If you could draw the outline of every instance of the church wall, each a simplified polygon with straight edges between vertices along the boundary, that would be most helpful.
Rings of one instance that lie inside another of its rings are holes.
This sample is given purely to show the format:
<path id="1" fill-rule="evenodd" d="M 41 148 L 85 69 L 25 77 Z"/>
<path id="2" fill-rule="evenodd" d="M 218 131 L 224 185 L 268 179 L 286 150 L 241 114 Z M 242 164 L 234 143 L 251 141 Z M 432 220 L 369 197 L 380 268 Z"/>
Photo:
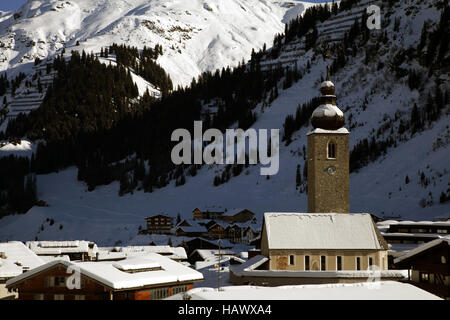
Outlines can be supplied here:
<path id="1" fill-rule="evenodd" d="M 269 266 L 270 270 L 282 270 L 305 271 L 305 257 L 306 255 L 310 256 L 310 270 L 320 270 L 320 260 L 322 255 L 326 256 L 326 271 L 333 271 L 337 270 L 337 256 L 342 256 L 343 261 L 342 270 L 356 270 L 356 257 L 361 257 L 361 270 L 367 270 L 369 266 L 369 257 L 372 257 L 373 263 L 383 270 L 387 270 L 387 251 L 381 250 L 315 250 L 293 249 L 287 249 L 283 250 L 277 249 L 268 250 L 270 261 Z M 294 255 L 294 264 L 290 265 L 290 255 Z"/>

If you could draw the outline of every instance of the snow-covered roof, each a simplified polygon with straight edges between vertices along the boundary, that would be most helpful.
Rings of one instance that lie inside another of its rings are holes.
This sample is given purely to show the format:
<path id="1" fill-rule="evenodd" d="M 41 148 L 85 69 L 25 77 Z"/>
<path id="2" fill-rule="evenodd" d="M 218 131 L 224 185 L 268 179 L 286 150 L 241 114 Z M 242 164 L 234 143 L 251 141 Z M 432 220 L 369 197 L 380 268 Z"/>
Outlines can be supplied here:
<path id="1" fill-rule="evenodd" d="M 12 155 L 23 157 L 31 157 L 31 153 L 32 154 L 34 149 L 34 145 L 30 142 L 26 140 L 21 140 L 21 144 L 16 144 L 9 142 L 0 141 L 0 158 L 2 157 L 6 157 Z"/>
<path id="2" fill-rule="evenodd" d="M 302 285 L 294 286 L 265 287 L 251 286 L 233 286 L 221 287 L 220 291 L 213 288 L 195 288 L 187 292 L 192 300 L 245 300 L 250 298 L 256 300 L 441 300 L 441 298 L 410 284 L 393 281 L 381 281 L 379 282 L 369 282 L 345 284 Z M 170 298 L 173 299 L 183 299 L 182 295 L 178 295 Z"/>
<path id="3" fill-rule="evenodd" d="M 215 221 L 214 224 L 213 224 L 207 229 L 210 229 L 217 225 L 218 225 L 225 229 L 229 226 L 231 226 L 228 222 L 220 221 Z"/>
<path id="4" fill-rule="evenodd" d="M 334 87 L 334 83 L 330 81 L 323 81 L 321 84 L 321 88 L 328 87 Z"/>
<path id="5" fill-rule="evenodd" d="M 344 116 L 343 112 L 336 106 L 331 104 L 322 104 L 324 105 L 320 105 L 312 112 L 312 117 L 327 117 Z"/>
<path id="6" fill-rule="evenodd" d="M 380 226 L 401 225 L 417 226 L 421 225 L 440 226 L 450 226 L 450 222 L 448 221 L 405 221 L 389 220 L 385 220 L 387 221 L 382 221 L 376 224 Z"/>
<path id="7" fill-rule="evenodd" d="M 219 255 L 219 250 L 217 249 L 197 249 L 192 253 L 193 255 L 196 251 L 200 257 L 204 260 L 213 259 Z M 225 249 L 221 249 L 220 252 L 221 255 L 235 255 L 235 252 L 231 250 Z"/>
<path id="8" fill-rule="evenodd" d="M 307 133 L 307 135 L 309 135 L 315 133 L 325 133 L 342 134 L 349 134 L 349 131 L 345 128 L 340 128 L 336 130 L 328 130 L 320 128 L 315 128 Z"/>
<path id="9" fill-rule="evenodd" d="M 175 229 L 177 230 L 181 230 L 187 233 L 199 233 L 203 232 L 206 233 L 207 231 L 206 227 L 204 226 L 180 226 Z"/>
<path id="10" fill-rule="evenodd" d="M 398 263 L 414 256 L 427 250 L 443 243 L 447 243 L 447 245 L 450 245 L 450 236 L 447 236 L 442 238 L 433 240 L 407 252 L 407 253 L 401 256 L 394 260 L 394 263 Z"/>
<path id="11" fill-rule="evenodd" d="M 245 210 L 249 210 L 248 209 L 240 208 L 234 208 L 236 209 L 232 209 L 227 211 L 222 214 L 222 216 L 233 216 Z"/>
<path id="12" fill-rule="evenodd" d="M 61 260 L 70 261 L 70 257 L 67 255 L 60 255 L 56 256 L 38 256 L 42 259 L 43 263 L 46 263 L 57 260 Z"/>
<path id="13" fill-rule="evenodd" d="M 17 276 L 23 273 L 23 271 L 35 268 L 45 263 L 44 261 L 28 248 L 21 242 L 15 241 L 11 241 L 13 242 L 0 243 L 0 252 L 6 257 L 4 259 L 0 257 L 0 278 L 9 278 Z"/>
<path id="14" fill-rule="evenodd" d="M 137 270 L 142 269 L 148 269 L 161 268 L 161 266 L 159 262 L 152 260 L 144 258 L 144 259 L 136 257 L 117 262 L 113 263 L 113 266 L 120 270 L 125 271 Z"/>
<path id="15" fill-rule="evenodd" d="M 118 262 L 75 262 L 60 260 L 51 262 L 29 271 L 15 278 L 9 280 L 6 284 L 9 287 L 42 271 L 49 269 L 58 264 L 62 264 L 68 267 L 71 266 L 79 267 L 81 274 L 93 279 L 112 289 L 122 289 L 137 288 L 166 283 L 174 283 L 178 282 L 202 280 L 203 274 L 172 260 L 168 258 L 155 253 L 149 253 L 144 257 L 137 257 L 131 258 Z M 142 269 L 141 266 L 157 265 L 161 266 L 161 270 L 157 270 L 137 272 L 132 273 L 121 270 L 120 268 L 125 268 L 128 270 Z"/>
<path id="16" fill-rule="evenodd" d="M 185 249 L 182 247 L 172 247 L 168 245 L 160 245 L 156 246 L 138 246 L 116 247 L 115 249 L 116 253 L 120 253 L 124 255 L 124 257 L 140 256 L 144 255 L 148 253 L 155 253 L 162 254 L 172 259 L 187 259 L 187 255 Z"/>
<path id="17" fill-rule="evenodd" d="M 395 237 L 414 238 L 439 238 L 444 237 L 440 234 L 428 233 L 409 233 L 391 232 L 381 232 L 382 235 L 388 237 Z"/>
<path id="18" fill-rule="evenodd" d="M 88 253 L 90 244 L 93 248 L 92 250 L 94 254 L 98 249 L 96 244 L 92 242 L 83 240 L 74 240 L 72 241 L 32 241 L 26 242 L 26 245 L 34 252 L 38 255 L 58 255 L 70 253 Z"/>
<path id="19" fill-rule="evenodd" d="M 259 231 L 261 230 L 261 226 L 258 224 L 253 223 L 249 221 L 247 222 L 236 222 L 231 225 L 236 225 L 243 229 L 250 227 L 253 231 Z"/>
<path id="20" fill-rule="evenodd" d="M 264 217 L 269 249 L 381 249 L 375 228 L 370 214 L 349 214 L 327 213 L 265 213 Z"/>

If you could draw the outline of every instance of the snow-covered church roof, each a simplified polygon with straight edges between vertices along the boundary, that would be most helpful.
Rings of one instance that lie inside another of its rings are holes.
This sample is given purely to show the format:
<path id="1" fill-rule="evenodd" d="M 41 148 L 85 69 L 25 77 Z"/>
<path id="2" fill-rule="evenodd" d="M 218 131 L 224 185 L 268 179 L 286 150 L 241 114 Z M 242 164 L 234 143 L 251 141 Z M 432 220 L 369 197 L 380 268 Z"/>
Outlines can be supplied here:
<path id="1" fill-rule="evenodd" d="M 265 213 L 264 218 L 264 227 L 266 231 L 267 241 L 269 249 L 374 249 L 379 250 L 384 248 L 379 239 L 381 236 L 377 234 L 376 227 L 373 222 L 370 214 L 349 214 L 327 213 Z"/>

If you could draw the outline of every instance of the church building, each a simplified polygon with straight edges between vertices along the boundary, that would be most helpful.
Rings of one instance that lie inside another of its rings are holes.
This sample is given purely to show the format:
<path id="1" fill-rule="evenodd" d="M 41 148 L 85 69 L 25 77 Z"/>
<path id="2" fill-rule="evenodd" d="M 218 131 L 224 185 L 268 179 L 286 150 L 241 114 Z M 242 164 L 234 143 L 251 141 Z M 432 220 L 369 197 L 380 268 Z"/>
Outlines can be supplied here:
<path id="1" fill-rule="evenodd" d="M 265 213 L 261 241 L 261 255 L 251 259 L 248 264 L 230 270 L 230 280 L 238 285 L 247 283 L 273 285 L 351 282 L 364 282 L 370 275 L 370 270 L 379 270 L 382 280 L 396 280 L 402 276 L 388 270 L 387 251 L 389 247 L 368 213 L 350 214 L 349 191 L 349 131 L 344 127 L 345 121 L 344 114 L 336 105 L 335 87 L 330 79 L 328 67 L 326 80 L 321 85 L 321 104 L 314 111 L 311 118 L 312 130 L 307 134 L 308 148 L 307 160 L 308 174 L 308 213 L 285 213 L 277 212 Z"/>

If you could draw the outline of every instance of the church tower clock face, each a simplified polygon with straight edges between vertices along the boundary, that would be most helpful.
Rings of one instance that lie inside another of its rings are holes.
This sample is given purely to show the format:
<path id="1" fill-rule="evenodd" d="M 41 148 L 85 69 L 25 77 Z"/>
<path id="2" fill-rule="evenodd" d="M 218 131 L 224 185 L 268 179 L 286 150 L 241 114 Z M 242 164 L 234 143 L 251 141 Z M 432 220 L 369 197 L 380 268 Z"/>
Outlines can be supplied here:
<path id="1" fill-rule="evenodd" d="M 336 167 L 332 166 L 331 166 L 327 168 L 327 171 L 329 175 L 334 175 L 336 172 Z"/>

